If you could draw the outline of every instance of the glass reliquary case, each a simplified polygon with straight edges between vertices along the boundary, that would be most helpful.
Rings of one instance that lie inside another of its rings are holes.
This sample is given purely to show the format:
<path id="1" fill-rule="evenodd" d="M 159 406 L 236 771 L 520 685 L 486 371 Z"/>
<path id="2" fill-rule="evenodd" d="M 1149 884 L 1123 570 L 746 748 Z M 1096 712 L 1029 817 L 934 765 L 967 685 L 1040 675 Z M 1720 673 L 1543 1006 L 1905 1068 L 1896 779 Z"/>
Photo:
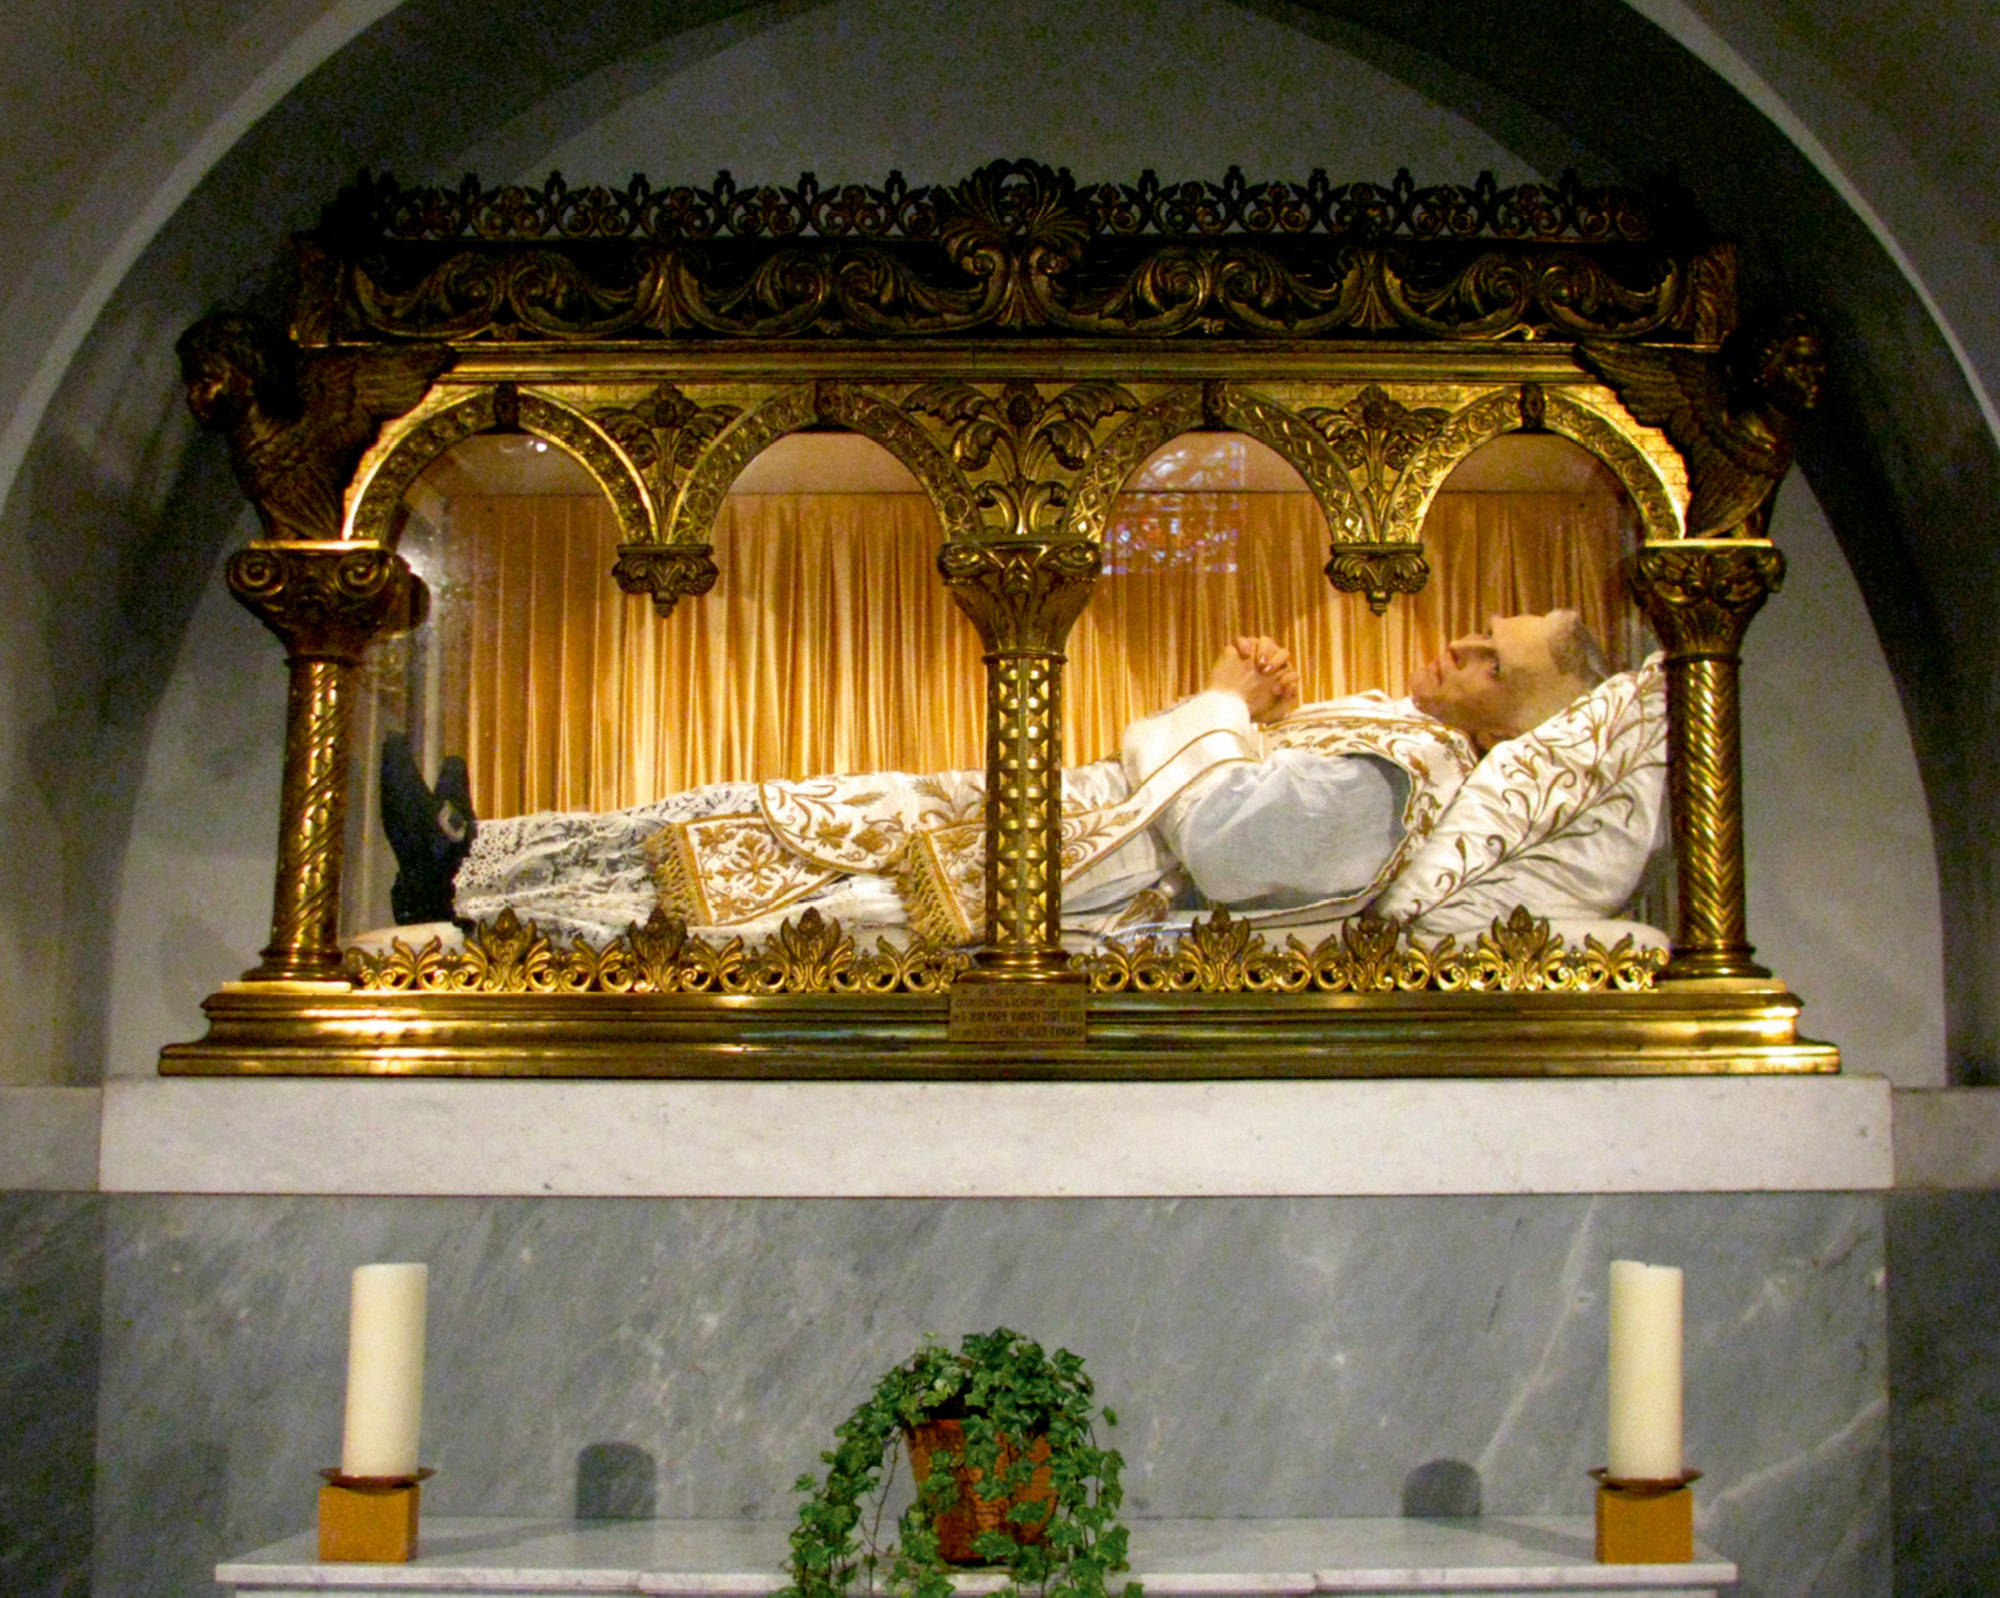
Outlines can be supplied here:
<path id="1" fill-rule="evenodd" d="M 191 405 L 226 442 L 264 533 L 230 559 L 229 586 L 285 645 L 290 691 L 271 940 L 258 967 L 207 1000 L 208 1036 L 164 1051 L 165 1072 L 689 1076 L 1103 1076 L 1672 1073 L 1836 1070 L 1837 1053 L 1796 1033 L 1797 999 L 1754 960 L 1745 930 L 1737 675 L 1742 632 L 1784 573 L 1766 515 L 1819 378 L 1816 335 L 1797 319 L 1739 328 L 1732 256 L 1674 195 L 1548 187 L 1208 183 L 1095 185 L 1018 161 L 943 187 L 694 188 L 414 190 L 364 178 L 301 240 L 290 326 L 219 314 L 181 341 Z"/>

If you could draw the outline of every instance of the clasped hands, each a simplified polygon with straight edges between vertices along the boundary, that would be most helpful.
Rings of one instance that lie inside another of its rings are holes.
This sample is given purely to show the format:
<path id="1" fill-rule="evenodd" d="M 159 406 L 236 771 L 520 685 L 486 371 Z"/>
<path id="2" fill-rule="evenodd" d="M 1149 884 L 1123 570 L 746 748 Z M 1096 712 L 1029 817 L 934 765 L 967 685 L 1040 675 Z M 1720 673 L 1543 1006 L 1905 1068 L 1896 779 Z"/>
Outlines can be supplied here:
<path id="1" fill-rule="evenodd" d="M 1291 662 L 1289 651 L 1269 637 L 1242 636 L 1227 644 L 1213 666 L 1207 685 L 1208 690 L 1234 693 L 1247 704 L 1253 720 L 1260 723 L 1279 720 L 1298 706 L 1301 677 Z"/>

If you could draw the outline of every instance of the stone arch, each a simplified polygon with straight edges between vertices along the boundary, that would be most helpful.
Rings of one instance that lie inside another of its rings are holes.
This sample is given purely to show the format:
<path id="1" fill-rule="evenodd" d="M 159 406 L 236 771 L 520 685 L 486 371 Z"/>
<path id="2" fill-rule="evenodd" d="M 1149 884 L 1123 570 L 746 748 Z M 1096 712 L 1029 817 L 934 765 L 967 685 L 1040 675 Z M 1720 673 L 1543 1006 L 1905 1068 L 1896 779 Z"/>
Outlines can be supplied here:
<path id="1" fill-rule="evenodd" d="M 543 439 L 572 456 L 589 474 L 609 500 L 625 543 L 657 541 L 657 517 L 637 469 L 607 434 L 581 412 L 546 396 L 502 384 L 478 391 L 421 419 L 379 460 L 356 494 L 345 537 L 388 544 L 396 535 L 398 514 L 405 493 L 427 467 L 457 444 L 480 433 L 514 429 Z"/>

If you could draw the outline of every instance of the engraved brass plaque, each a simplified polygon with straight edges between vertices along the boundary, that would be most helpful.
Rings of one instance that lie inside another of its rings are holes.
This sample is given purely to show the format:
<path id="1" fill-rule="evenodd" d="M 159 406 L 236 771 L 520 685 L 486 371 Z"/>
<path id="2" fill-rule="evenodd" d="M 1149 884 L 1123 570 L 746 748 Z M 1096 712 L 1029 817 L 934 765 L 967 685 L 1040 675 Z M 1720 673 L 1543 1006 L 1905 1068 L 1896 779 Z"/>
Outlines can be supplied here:
<path id="1" fill-rule="evenodd" d="M 953 1045 L 974 1044 L 986 1047 L 1014 1047 L 1039 1051 L 1054 1047 L 1081 1046 L 1086 1040 L 1089 988 L 1078 982 L 963 982 L 954 984 L 949 995 L 948 1042 Z"/>

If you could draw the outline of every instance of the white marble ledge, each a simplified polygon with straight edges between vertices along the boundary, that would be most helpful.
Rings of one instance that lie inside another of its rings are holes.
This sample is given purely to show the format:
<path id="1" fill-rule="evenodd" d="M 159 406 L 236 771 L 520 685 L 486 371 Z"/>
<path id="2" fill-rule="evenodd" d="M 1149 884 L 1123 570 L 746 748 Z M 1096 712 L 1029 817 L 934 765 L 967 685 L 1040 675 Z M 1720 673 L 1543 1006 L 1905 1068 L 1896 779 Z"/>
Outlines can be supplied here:
<path id="1" fill-rule="evenodd" d="M 1714 1597 L 1737 1580 L 1736 1566 L 1699 1547 L 1694 1562 L 1680 1565 L 1599 1565 L 1594 1560 L 1590 1519 L 1493 1517 L 1475 1520 L 1351 1519 L 1132 1522 L 1132 1573 L 1150 1598 L 1301 1598 L 1321 1594 L 1479 1594 L 1489 1598 L 1548 1593 L 1580 1598 L 1634 1594 Z M 673 1598 L 760 1598 L 781 1588 L 787 1522 L 574 1522 L 439 1518 L 422 1524 L 419 1559 L 408 1565 L 321 1565 L 310 1533 L 218 1566 L 215 1579 L 245 1598 L 293 1598 L 350 1592 L 385 1598 L 451 1593 L 669 1595 Z M 1004 1583 L 998 1574 L 973 1572 L 955 1580 L 965 1598 L 996 1592 Z"/>
<path id="2" fill-rule="evenodd" d="M 415 1195 L 741 1197 L 1050 1197 L 1439 1195 L 1656 1192 L 1856 1191 L 1889 1188 L 1893 1178 L 1889 1085 L 1878 1078 L 1832 1077 L 1165 1082 L 570 1082 L 410 1079 L 123 1079 L 105 1085 L 100 1186 L 110 1192 Z"/>

